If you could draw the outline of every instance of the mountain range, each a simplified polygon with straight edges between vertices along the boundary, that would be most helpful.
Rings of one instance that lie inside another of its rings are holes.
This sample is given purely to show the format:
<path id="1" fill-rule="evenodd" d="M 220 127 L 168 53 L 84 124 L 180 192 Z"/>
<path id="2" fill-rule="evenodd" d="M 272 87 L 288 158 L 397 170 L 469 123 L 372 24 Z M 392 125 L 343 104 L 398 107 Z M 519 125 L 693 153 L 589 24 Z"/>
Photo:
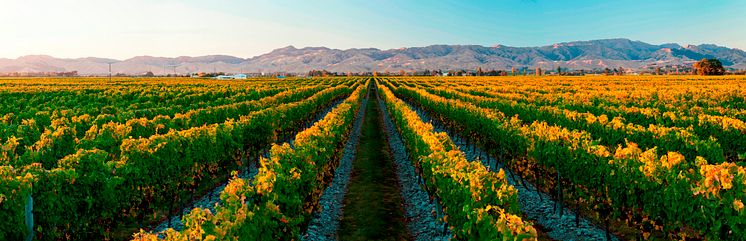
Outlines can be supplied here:
<path id="1" fill-rule="evenodd" d="M 537 47 L 514 47 L 499 45 L 488 47 L 477 45 L 438 45 L 382 50 L 374 48 L 350 49 L 344 50 L 321 47 L 296 48 L 292 46 L 277 49 L 265 54 L 246 59 L 224 55 L 214 55 L 195 57 L 184 56 L 175 58 L 144 56 L 139 56 L 124 60 L 91 57 L 70 59 L 66 58 L 56 58 L 45 55 L 30 55 L 14 59 L 0 58 L 0 73 L 59 72 L 77 71 L 83 75 L 108 74 L 109 62 L 113 73 L 140 74 L 150 71 L 156 74 L 171 74 L 175 71 L 180 74 L 203 72 L 291 72 L 300 73 L 312 70 L 325 70 L 337 72 L 351 72 L 417 70 L 433 69 L 450 70 L 464 69 L 471 70 L 481 67 L 483 70 L 520 68 L 524 67 L 535 68 L 554 69 L 560 67 L 571 69 L 599 69 L 608 68 L 643 69 L 651 66 L 686 65 L 703 58 L 718 58 L 727 67 L 737 69 L 746 69 L 746 54 L 743 50 L 708 44 L 682 46 L 674 43 L 657 45 L 626 39 L 605 39 L 599 40 L 569 42 Z"/>

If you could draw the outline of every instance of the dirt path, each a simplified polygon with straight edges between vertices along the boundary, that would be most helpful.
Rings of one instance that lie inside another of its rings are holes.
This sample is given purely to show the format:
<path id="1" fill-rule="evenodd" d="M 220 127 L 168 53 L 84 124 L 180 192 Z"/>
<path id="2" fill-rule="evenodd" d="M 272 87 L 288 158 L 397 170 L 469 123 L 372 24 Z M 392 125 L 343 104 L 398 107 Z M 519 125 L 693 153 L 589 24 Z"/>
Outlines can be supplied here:
<path id="1" fill-rule="evenodd" d="M 353 163 L 352 173 L 345 201 L 344 211 L 338 235 L 339 240 L 410 240 L 406 227 L 400 188 L 389 148 L 383 131 L 379 105 L 374 104 L 366 105 L 366 113 L 356 157 Z"/>
<path id="2" fill-rule="evenodd" d="M 324 191 L 319 202 L 321 208 L 315 212 L 304 235 L 301 236 L 300 240 L 305 241 L 322 241 L 337 240 L 340 221 L 342 215 L 345 195 L 347 191 L 355 157 L 357 153 L 361 134 L 362 126 L 367 108 L 370 90 L 369 90 L 359 109 L 349 137 L 345 145 L 339 165 L 335 170 L 334 178 L 329 186 Z"/>

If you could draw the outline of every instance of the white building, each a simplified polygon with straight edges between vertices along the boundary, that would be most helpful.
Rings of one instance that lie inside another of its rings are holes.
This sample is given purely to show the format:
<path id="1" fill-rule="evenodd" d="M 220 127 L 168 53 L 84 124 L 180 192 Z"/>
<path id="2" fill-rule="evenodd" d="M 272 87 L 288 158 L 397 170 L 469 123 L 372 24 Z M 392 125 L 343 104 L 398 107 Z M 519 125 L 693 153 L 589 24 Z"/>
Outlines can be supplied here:
<path id="1" fill-rule="evenodd" d="M 216 79 L 221 80 L 225 80 L 242 79 L 246 79 L 249 77 L 245 74 L 236 74 L 234 75 L 220 75 L 216 77 L 214 78 Z"/>
<path id="2" fill-rule="evenodd" d="M 215 79 L 222 80 L 229 80 L 234 79 L 234 76 L 228 75 L 220 75 L 216 77 L 215 78 Z"/>

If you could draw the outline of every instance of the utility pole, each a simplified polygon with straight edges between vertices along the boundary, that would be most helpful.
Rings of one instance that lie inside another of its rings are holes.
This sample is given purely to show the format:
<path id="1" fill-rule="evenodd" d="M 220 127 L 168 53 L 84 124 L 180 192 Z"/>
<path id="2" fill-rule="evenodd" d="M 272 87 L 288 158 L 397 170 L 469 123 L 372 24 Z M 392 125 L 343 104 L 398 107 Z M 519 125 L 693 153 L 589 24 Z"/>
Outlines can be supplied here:
<path id="1" fill-rule="evenodd" d="M 176 68 L 181 65 L 177 64 L 174 64 L 172 65 L 168 65 L 168 66 L 173 68 L 174 76 L 175 78 L 177 75 Z M 164 68 L 164 73 L 165 71 L 165 66 Z"/>

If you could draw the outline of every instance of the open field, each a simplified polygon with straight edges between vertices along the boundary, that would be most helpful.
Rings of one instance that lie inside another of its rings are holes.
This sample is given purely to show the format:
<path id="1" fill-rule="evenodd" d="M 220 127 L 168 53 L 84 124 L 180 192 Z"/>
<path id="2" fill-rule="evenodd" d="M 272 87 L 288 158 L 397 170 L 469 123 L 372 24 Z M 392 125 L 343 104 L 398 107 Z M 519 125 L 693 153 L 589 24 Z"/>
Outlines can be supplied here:
<path id="1" fill-rule="evenodd" d="M 746 99 L 746 78 L 742 76 L 657 76 L 383 77 L 358 77 L 222 80 L 187 78 L 40 78 L 0 79 L 0 240 L 168 240 L 512 240 L 740 240 L 746 236 Z M 375 235 L 383 230 L 391 235 Z"/>

